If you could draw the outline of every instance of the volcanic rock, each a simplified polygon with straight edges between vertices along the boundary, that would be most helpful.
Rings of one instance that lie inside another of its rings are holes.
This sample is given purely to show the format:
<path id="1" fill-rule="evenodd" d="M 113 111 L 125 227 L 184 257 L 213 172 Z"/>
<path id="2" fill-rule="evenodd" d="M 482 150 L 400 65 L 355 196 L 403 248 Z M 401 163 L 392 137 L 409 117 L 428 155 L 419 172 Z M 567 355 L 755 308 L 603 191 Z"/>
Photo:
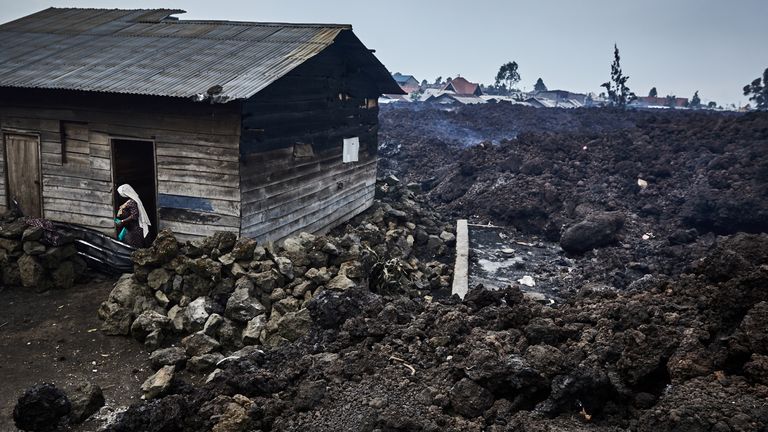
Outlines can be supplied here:
<path id="1" fill-rule="evenodd" d="M 577 253 L 582 253 L 600 247 L 610 245 L 616 241 L 616 235 L 622 227 L 624 223 L 624 216 L 617 212 L 593 213 L 587 219 L 572 226 L 563 233 L 560 240 L 560 245 L 566 252 Z"/>
<path id="2" fill-rule="evenodd" d="M 71 408 L 70 421 L 73 423 L 81 423 L 95 413 L 105 405 L 105 399 L 102 390 L 99 386 L 87 382 L 80 385 L 73 391 L 69 395 L 71 403 Z"/>
<path id="3" fill-rule="evenodd" d="M 175 366 L 164 366 L 154 374 L 147 378 L 141 386 L 141 389 L 143 393 L 142 399 L 153 399 L 163 393 L 169 388 L 174 375 L 175 370 Z"/>
<path id="4" fill-rule="evenodd" d="M 16 425 L 19 429 L 38 432 L 57 430 L 62 420 L 71 412 L 71 404 L 69 399 L 65 393 L 52 384 L 44 383 L 33 387 L 27 390 L 19 399 L 13 411 L 13 418 Z"/>

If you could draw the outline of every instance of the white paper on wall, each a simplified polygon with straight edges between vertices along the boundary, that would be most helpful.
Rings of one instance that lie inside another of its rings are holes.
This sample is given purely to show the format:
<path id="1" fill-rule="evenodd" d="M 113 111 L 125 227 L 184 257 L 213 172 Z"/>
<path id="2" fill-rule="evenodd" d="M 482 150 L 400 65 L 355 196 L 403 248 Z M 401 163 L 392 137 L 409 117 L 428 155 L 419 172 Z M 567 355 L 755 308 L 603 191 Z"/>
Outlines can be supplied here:
<path id="1" fill-rule="evenodd" d="M 343 163 L 358 162 L 359 144 L 359 137 L 353 137 L 351 138 L 345 138 L 343 142 Z"/>

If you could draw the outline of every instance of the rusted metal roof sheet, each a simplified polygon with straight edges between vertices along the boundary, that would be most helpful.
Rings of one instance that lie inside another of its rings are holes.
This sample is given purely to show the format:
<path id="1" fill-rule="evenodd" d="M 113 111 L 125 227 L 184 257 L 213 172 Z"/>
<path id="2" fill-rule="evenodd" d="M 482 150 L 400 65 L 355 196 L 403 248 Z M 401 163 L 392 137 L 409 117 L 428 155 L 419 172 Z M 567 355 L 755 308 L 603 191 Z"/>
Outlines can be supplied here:
<path id="1" fill-rule="evenodd" d="M 179 97 L 194 97 L 205 94 L 212 87 L 221 86 L 222 90 L 217 96 L 218 101 L 248 98 L 332 44 L 341 31 L 352 30 L 350 25 L 326 24 L 295 24 L 216 21 L 183 21 L 170 16 L 184 11 L 168 9 L 141 10 L 75 9 L 51 8 L 0 26 L 0 87 L 15 87 L 78 90 Z"/>

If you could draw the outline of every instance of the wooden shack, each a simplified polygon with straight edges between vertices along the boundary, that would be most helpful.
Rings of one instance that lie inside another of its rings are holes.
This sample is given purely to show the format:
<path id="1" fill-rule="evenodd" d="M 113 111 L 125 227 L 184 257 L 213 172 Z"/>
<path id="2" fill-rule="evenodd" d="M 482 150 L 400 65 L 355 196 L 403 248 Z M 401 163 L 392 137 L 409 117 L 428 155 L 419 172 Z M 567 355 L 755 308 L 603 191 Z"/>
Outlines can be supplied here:
<path id="1" fill-rule="evenodd" d="M 384 93 L 403 93 L 385 68 L 346 25 L 268 23 L 179 20 L 172 16 L 184 11 L 167 9 L 145 10 L 68 9 L 51 8 L 0 26 L 0 127 L 3 147 L 0 156 L 0 211 L 17 202 L 25 214 L 87 226 L 110 234 L 114 233 L 113 214 L 122 201 L 116 193 L 117 185 L 129 183 L 139 192 L 156 229 L 170 228 L 182 239 L 195 239 L 223 229 L 261 240 L 277 240 L 299 231 L 322 232 L 352 217 L 372 205 L 377 162 L 378 96 Z"/>

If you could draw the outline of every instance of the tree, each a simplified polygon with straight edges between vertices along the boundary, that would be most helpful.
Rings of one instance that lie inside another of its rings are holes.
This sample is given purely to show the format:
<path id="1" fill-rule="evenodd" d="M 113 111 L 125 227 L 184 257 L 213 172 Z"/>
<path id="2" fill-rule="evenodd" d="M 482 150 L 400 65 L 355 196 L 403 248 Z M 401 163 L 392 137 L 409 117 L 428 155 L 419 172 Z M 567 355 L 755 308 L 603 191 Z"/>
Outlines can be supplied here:
<path id="1" fill-rule="evenodd" d="M 697 90 L 692 97 L 689 104 L 689 107 L 696 109 L 700 108 L 701 106 L 701 100 L 698 94 L 698 90 Z"/>
<path id="2" fill-rule="evenodd" d="M 658 96 L 658 93 L 656 87 L 652 87 L 650 91 L 648 96 L 650 97 L 654 97 L 654 98 Z"/>
<path id="3" fill-rule="evenodd" d="M 422 79 L 421 86 L 422 88 L 426 88 L 428 86 L 428 82 L 425 78 L 423 81 Z"/>
<path id="4" fill-rule="evenodd" d="M 520 81 L 520 75 L 518 71 L 518 63 L 514 62 L 509 62 L 501 66 L 496 76 L 495 81 L 496 85 L 498 86 L 500 82 L 504 81 L 506 83 L 506 87 L 510 90 L 512 89 L 514 85 Z"/>
<path id="5" fill-rule="evenodd" d="M 543 78 L 538 78 L 535 84 L 534 85 L 534 91 L 539 92 L 544 92 L 548 90 L 542 79 Z"/>
<path id="6" fill-rule="evenodd" d="M 601 87 L 606 88 L 611 105 L 623 107 L 628 103 L 636 99 L 635 94 L 631 92 L 626 83 L 630 76 L 624 76 L 620 64 L 620 58 L 618 46 L 614 45 L 614 60 L 611 66 L 611 80 L 602 84 Z"/>
<path id="7" fill-rule="evenodd" d="M 710 101 L 707 105 L 707 106 L 709 109 L 713 109 L 717 108 L 717 103 L 714 101 Z"/>
<path id="8" fill-rule="evenodd" d="M 666 106 L 671 108 L 675 108 L 677 103 L 677 99 L 676 95 L 667 95 L 665 99 L 666 99 Z"/>
<path id="9" fill-rule="evenodd" d="M 442 83 L 442 76 L 438 76 L 435 80 L 434 85 L 441 85 Z"/>
<path id="10" fill-rule="evenodd" d="M 768 110 L 768 69 L 767 67 L 763 73 L 762 82 L 761 84 L 761 78 L 757 78 L 743 88 L 743 92 L 744 96 L 750 96 L 749 99 L 755 103 L 755 109 L 760 110 Z"/>

